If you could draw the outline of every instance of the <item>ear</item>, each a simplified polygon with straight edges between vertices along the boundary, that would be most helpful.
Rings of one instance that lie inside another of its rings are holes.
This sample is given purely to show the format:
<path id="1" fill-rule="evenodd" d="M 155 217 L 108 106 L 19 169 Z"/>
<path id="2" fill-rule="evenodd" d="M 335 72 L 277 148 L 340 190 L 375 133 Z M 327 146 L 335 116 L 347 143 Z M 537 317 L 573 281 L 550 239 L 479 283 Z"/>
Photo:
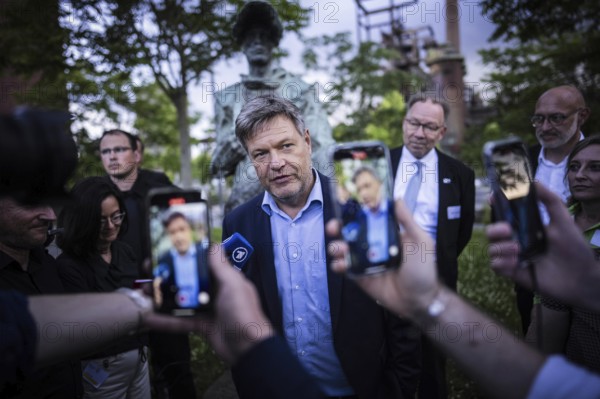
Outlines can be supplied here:
<path id="1" fill-rule="evenodd" d="M 443 138 L 447 131 L 447 126 L 444 125 L 440 130 L 439 133 L 438 141 L 439 141 Z"/>
<path id="2" fill-rule="evenodd" d="M 140 150 L 138 147 L 134 152 L 133 150 L 134 156 L 134 160 L 136 164 L 139 164 L 141 160 L 141 155 Z"/>
<path id="3" fill-rule="evenodd" d="M 586 121 L 589 117 L 591 112 L 589 108 L 588 107 L 584 107 L 578 112 L 579 118 L 579 122 L 578 126 L 581 127 Z"/>
<path id="4" fill-rule="evenodd" d="M 306 129 L 305 132 L 304 139 L 308 146 L 310 152 L 312 155 L 312 143 L 310 134 L 308 129 Z"/>

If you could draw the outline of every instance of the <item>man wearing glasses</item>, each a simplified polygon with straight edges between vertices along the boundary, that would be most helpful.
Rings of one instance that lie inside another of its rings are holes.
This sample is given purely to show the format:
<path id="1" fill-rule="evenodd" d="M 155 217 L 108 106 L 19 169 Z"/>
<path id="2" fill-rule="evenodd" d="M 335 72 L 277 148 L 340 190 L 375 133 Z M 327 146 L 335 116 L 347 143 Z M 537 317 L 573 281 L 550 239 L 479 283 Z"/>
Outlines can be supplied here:
<path id="1" fill-rule="evenodd" d="M 565 203 L 570 194 L 568 184 L 565 177 L 568 156 L 578 141 L 582 140 L 584 137 L 580 129 L 589 116 L 590 112 L 580 91 L 573 86 L 563 85 L 548 90 L 539 97 L 535 109 L 535 113 L 530 119 L 539 144 L 529 148 L 530 161 L 536 180 L 543 184 L 560 197 Z M 516 286 L 517 306 L 521 317 L 523 332 L 526 333 L 531 321 L 531 312 L 533 305 L 533 293 L 527 289 Z M 546 225 L 549 221 L 549 217 L 544 207 L 540 208 L 542 219 Z"/>
<path id="2" fill-rule="evenodd" d="M 473 170 L 435 148 L 436 144 L 442 139 L 447 129 L 445 123 L 449 109 L 447 104 L 439 98 L 418 94 L 409 99 L 406 116 L 403 122 L 403 146 L 392 150 L 390 154 L 394 176 L 394 197 L 403 199 L 412 212 L 416 222 L 435 240 L 435 248 L 426 248 L 426 252 L 437 258 L 438 274 L 449 288 L 456 290 L 458 267 L 457 259 L 471 237 L 474 219 L 475 190 Z M 421 381 L 419 388 L 419 398 L 447 398 L 445 375 L 445 359 L 433 346 L 431 342 L 423 338 L 422 345 L 423 360 Z"/>
<path id="3" fill-rule="evenodd" d="M 589 116 L 590 110 L 586 106 L 584 99 L 579 90 L 572 86 L 565 85 L 550 89 L 542 94 L 536 103 L 535 112 L 531 119 L 539 145 L 530 148 L 532 166 L 535 172 L 535 179 L 543 184 L 556 194 L 560 196 L 565 203 L 569 193 L 569 189 L 565 177 L 567 157 L 577 143 L 584 137 L 580 129 Z"/>
<path id="4" fill-rule="evenodd" d="M 128 222 L 128 229 L 119 239 L 130 245 L 133 249 L 141 266 L 143 261 L 150 258 L 146 229 L 147 222 L 145 204 L 146 196 L 151 189 L 162 187 L 175 187 L 165 174 L 139 168 L 141 154 L 138 150 L 138 143 L 135 136 L 122 130 L 117 129 L 104 132 L 100 140 L 99 149 L 103 166 L 107 174 L 107 179 L 121 192 L 125 205 Z M 195 398 L 195 391 L 189 366 L 190 362 L 190 354 L 189 341 L 187 335 L 183 335 L 152 332 L 150 336 L 150 346 L 152 355 L 153 377 L 154 388 L 157 398 L 173 397 Z"/>

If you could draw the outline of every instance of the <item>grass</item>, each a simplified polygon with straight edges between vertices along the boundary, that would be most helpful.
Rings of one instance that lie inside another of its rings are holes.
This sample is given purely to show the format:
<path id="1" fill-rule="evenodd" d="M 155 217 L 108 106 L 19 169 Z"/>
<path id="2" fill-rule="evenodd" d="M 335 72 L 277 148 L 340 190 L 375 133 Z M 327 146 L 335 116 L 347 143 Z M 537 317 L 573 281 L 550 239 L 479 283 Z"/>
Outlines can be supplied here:
<path id="1" fill-rule="evenodd" d="M 472 239 L 459 258 L 458 293 L 489 315 L 500 322 L 510 330 L 516 333 L 520 332 L 520 320 L 515 303 L 514 284 L 506 279 L 496 276 L 489 267 L 489 258 L 487 254 L 487 241 L 482 230 L 474 230 Z M 479 392 L 475 383 L 461 372 L 453 361 L 448 360 L 447 373 L 449 392 L 449 397 L 455 399 L 467 399 L 483 397 Z"/>
<path id="2" fill-rule="evenodd" d="M 494 274 L 489 267 L 489 259 L 487 253 L 487 241 L 481 230 L 475 230 L 472 239 L 459 258 L 459 268 L 458 291 L 461 295 L 498 321 L 507 326 L 510 331 L 519 331 L 520 321 L 516 310 L 513 283 Z M 218 359 L 211 348 L 201 337 L 192 336 L 191 342 L 192 348 L 192 371 L 195 377 L 195 381 L 198 397 L 202 397 L 207 388 L 227 369 L 226 365 Z M 449 397 L 455 399 L 468 399 L 481 397 L 475 383 L 461 372 L 452 361 L 448 361 L 448 371 Z M 213 231 L 211 235 L 215 242 L 220 241 L 220 231 Z"/>

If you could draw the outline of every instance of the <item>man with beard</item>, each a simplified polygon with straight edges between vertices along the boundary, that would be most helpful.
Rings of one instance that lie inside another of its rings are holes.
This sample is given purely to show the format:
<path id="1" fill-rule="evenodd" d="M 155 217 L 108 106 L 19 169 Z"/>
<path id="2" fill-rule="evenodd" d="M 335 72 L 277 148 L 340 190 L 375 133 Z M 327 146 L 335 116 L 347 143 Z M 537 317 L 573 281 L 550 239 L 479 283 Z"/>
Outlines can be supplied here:
<path id="1" fill-rule="evenodd" d="M 537 101 L 534 114 L 530 119 L 535 131 L 539 144 L 530 148 L 530 160 L 535 176 L 535 180 L 547 187 L 565 202 L 570 195 L 568 184 L 565 177 L 568 156 L 577 143 L 584 138 L 581 128 L 591 113 L 580 91 L 573 86 L 563 85 L 548 90 L 541 95 Z M 531 322 L 531 311 L 533 307 L 533 293 L 527 289 L 516 286 L 517 306 L 521 317 L 523 332 L 526 333 Z M 549 219 L 545 208 L 541 207 L 542 220 L 547 224 Z"/>
<path id="2" fill-rule="evenodd" d="M 311 166 L 312 136 L 306 127 L 299 109 L 290 101 L 274 95 L 256 97 L 247 102 L 236 120 L 236 135 L 253 164 L 264 192 L 229 213 L 223 223 L 223 238 L 230 237 L 235 231 L 245 237 L 255 249 L 242 271 L 257 287 L 263 308 L 276 331 L 285 337 L 290 348 L 327 396 L 339 398 L 414 398 L 419 369 L 419 337 L 406 322 L 389 313 L 358 289 L 354 283 L 332 272 L 328 265 L 331 258 L 325 251 L 330 240 L 324 234 L 325 223 L 334 217 L 330 180 Z M 243 376 L 234 365 L 233 374 L 241 399 L 249 395 L 239 383 Z"/>
<path id="3" fill-rule="evenodd" d="M 43 246 L 46 241 L 49 227 L 56 217 L 52 208 L 45 204 L 23 204 L 12 198 L 1 196 L 0 201 L 0 290 L 15 290 L 26 295 L 57 294 L 65 292 L 59 277 L 55 260 L 45 252 Z M 11 383 L 0 385 L 0 398 L 25 398 L 29 399 L 42 398 L 77 398 L 82 396 L 81 371 L 78 362 L 63 362 L 37 370 L 27 378 L 19 378 Z"/>

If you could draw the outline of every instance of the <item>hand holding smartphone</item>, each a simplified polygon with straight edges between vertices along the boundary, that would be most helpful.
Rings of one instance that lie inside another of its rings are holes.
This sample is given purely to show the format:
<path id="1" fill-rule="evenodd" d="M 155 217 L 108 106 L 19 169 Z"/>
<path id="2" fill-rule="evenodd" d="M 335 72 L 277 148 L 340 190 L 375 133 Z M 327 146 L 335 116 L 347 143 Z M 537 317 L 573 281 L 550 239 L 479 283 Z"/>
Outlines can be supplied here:
<path id="1" fill-rule="evenodd" d="M 519 241 L 521 248 L 521 259 L 527 259 L 546 250 L 546 240 L 544 228 L 540 214 L 531 168 L 523 142 L 517 137 L 512 137 L 504 140 L 486 142 L 483 149 L 483 157 L 488 179 L 491 185 L 494 199 L 493 209 L 497 219 L 506 221 L 511 224 L 515 238 Z"/>
<path id="2" fill-rule="evenodd" d="M 389 151 L 382 142 L 354 142 L 335 146 L 330 153 L 336 176 L 332 179 L 332 190 L 335 200 L 337 217 L 342 226 L 342 236 L 349 246 L 349 273 L 353 275 L 373 274 L 399 266 L 401 254 L 398 226 L 395 217 Z"/>
<path id="3" fill-rule="evenodd" d="M 150 191 L 148 199 L 149 228 L 153 270 L 152 283 L 154 304 L 157 311 L 177 316 L 192 316 L 197 313 L 210 310 L 213 302 L 213 289 L 209 270 L 207 257 L 210 243 L 209 210 L 207 202 L 200 198 L 200 192 L 194 190 L 158 189 Z"/>

